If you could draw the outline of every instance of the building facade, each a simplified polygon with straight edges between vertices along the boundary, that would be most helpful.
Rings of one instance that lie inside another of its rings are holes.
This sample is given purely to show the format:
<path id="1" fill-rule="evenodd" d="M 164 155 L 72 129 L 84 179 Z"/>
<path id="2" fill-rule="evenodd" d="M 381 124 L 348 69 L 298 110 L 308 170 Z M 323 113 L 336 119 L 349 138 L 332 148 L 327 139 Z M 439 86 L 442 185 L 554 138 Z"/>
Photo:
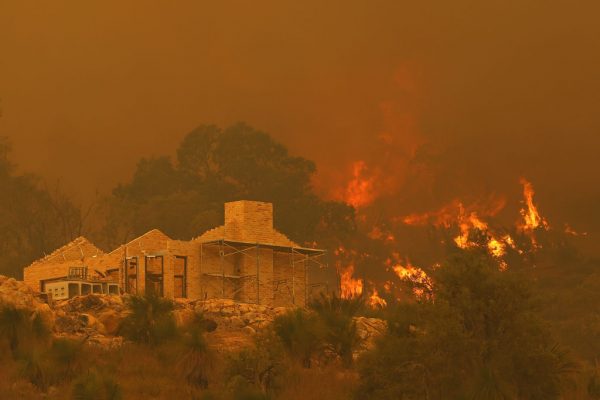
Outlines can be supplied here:
<path id="1" fill-rule="evenodd" d="M 121 292 L 133 294 L 153 294 L 170 298 L 210 299 L 223 298 L 244 302 L 275 306 L 303 306 L 314 292 L 321 290 L 323 284 L 311 282 L 311 269 L 325 267 L 324 250 L 301 247 L 273 228 L 273 206 L 269 203 L 250 201 L 238 201 L 225 204 L 225 220 L 223 225 L 210 230 L 190 241 L 173 240 L 158 230 L 152 230 L 106 254 L 82 236 L 24 269 L 24 281 L 35 290 L 46 292 L 48 284 L 67 280 L 71 270 L 86 270 L 86 279 L 101 281 L 118 282 Z"/>

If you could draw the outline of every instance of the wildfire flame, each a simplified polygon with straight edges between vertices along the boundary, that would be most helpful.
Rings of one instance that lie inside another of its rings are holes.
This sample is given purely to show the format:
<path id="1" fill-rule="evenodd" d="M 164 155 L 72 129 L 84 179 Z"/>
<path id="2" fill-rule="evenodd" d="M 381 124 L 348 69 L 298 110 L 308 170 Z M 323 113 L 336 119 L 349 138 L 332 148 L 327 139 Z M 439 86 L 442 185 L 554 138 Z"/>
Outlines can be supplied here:
<path id="1" fill-rule="evenodd" d="M 387 302 L 379 296 L 377 289 L 374 289 L 372 294 L 369 298 L 368 304 L 373 308 L 382 307 L 382 308 L 386 306 L 387 306 Z"/>
<path id="2" fill-rule="evenodd" d="M 352 168 L 352 178 L 348 183 L 345 189 L 345 192 L 343 196 L 345 202 L 356 208 L 361 208 L 371 203 L 375 199 L 376 195 L 374 192 L 375 177 L 367 175 L 368 169 L 366 162 L 361 160 L 353 163 Z"/>
<path id="3" fill-rule="evenodd" d="M 493 233 L 486 222 L 482 220 L 481 215 L 494 216 L 505 206 L 505 199 L 497 199 L 489 202 L 486 207 L 479 204 L 473 204 L 467 208 L 461 201 L 455 200 L 437 211 L 421 214 L 413 214 L 408 216 L 403 219 L 404 223 L 410 225 L 421 225 L 432 224 L 439 227 L 449 228 L 453 226 L 458 226 L 460 233 L 453 239 L 455 244 L 462 249 L 466 249 L 481 245 L 472 241 L 471 237 L 473 232 L 477 231 L 483 234 L 486 239 L 485 247 L 489 253 L 500 260 L 506 253 L 507 246 L 513 248 L 515 247 L 514 241 L 510 235 L 498 236 Z M 501 260 L 501 268 L 504 269 L 508 266 Z M 477 207 L 482 211 L 476 211 Z"/>
<path id="4" fill-rule="evenodd" d="M 458 247 L 465 249 L 466 248 L 473 247 L 474 243 L 470 242 L 469 238 L 472 230 L 476 229 L 482 232 L 486 232 L 488 228 L 487 224 L 479 219 L 477 213 L 473 211 L 467 215 L 464 210 L 462 203 L 459 203 L 459 208 L 458 223 L 461 233 L 454 240 Z"/>
<path id="5" fill-rule="evenodd" d="M 352 265 L 343 270 L 340 274 L 340 280 L 341 298 L 349 298 L 356 297 L 362 295 L 363 291 L 363 283 L 362 279 L 357 279 L 353 277 L 354 271 L 354 266 Z"/>
<path id="6" fill-rule="evenodd" d="M 533 197 L 535 193 L 533 186 L 530 182 L 523 178 L 521 178 L 520 182 L 523 186 L 523 191 L 525 207 L 520 210 L 520 212 L 524 220 L 520 227 L 524 231 L 529 231 L 531 232 L 538 228 L 548 229 L 549 225 L 545 219 L 541 217 L 537 208 L 533 201 Z"/>
<path id="7" fill-rule="evenodd" d="M 426 272 L 419 268 L 414 266 L 408 261 L 406 266 L 398 264 L 393 266 L 393 269 L 396 274 L 401 280 L 409 282 L 413 285 L 413 292 L 417 298 L 422 298 L 430 294 L 433 289 L 433 282 Z"/>
<path id="8" fill-rule="evenodd" d="M 449 228 L 453 225 L 459 224 L 463 220 L 473 215 L 471 223 L 475 225 L 480 223 L 480 217 L 490 217 L 494 216 L 504 208 L 506 204 L 505 198 L 501 197 L 490 197 L 490 198 L 465 206 L 461 200 L 456 199 L 439 209 L 431 212 L 410 214 L 402 219 L 402 222 L 408 225 L 423 226 L 430 224 L 439 227 Z"/>
<path id="9" fill-rule="evenodd" d="M 452 242 L 461 249 L 479 248 L 486 252 L 497 260 L 500 270 L 505 270 L 509 267 L 505 259 L 508 252 L 516 252 L 520 254 L 540 248 L 536 241 L 535 234 L 541 230 L 550 230 L 549 224 L 541 215 L 534 202 L 534 193 L 533 185 L 525 179 L 520 179 L 523 186 L 523 206 L 520 212 L 521 217 L 517 223 L 516 230 L 530 237 L 533 247 L 523 246 L 519 235 L 519 244 L 503 229 L 494 228 L 493 223 L 487 223 L 505 207 L 506 201 L 503 197 L 493 196 L 466 205 L 457 199 L 435 211 L 419 214 L 413 214 L 399 218 L 394 218 L 391 222 L 409 225 L 432 225 L 440 228 L 457 230 Z M 355 267 L 361 260 L 368 258 L 369 254 L 362 254 L 357 251 L 340 248 L 335 254 L 345 259 L 337 263 L 341 284 L 341 297 L 348 298 L 364 295 L 370 307 L 383 307 L 388 304 L 379 294 L 378 290 L 367 288 L 363 279 L 354 277 Z M 386 270 L 393 271 L 400 280 L 410 284 L 413 294 L 418 298 L 433 299 L 433 280 L 424 270 L 411 264 L 408 258 L 400 257 L 399 253 L 391 251 L 385 263 Z M 354 166 L 354 177 L 346 189 L 346 201 L 356 207 L 366 206 L 376 198 L 374 173 L 366 172 L 367 167 L 364 162 L 356 162 Z M 389 251 L 399 240 L 388 224 L 375 225 L 366 233 L 370 239 L 380 241 Z M 385 282 L 379 289 L 391 295 L 396 291 L 393 287 L 398 280 Z M 584 236 L 587 234 L 577 232 L 565 224 L 565 233 L 575 236 Z M 440 266 L 433 265 L 434 270 Z"/>
<path id="10" fill-rule="evenodd" d="M 539 245 L 535 236 L 535 231 L 539 229 L 548 230 L 549 226 L 548 222 L 541 216 L 533 200 L 535 192 L 532 183 L 521 177 L 520 182 L 523 186 L 524 206 L 520 211 L 523 218 L 523 221 L 517 224 L 519 229 L 530 238 L 533 250 L 541 248 L 541 245 Z"/>

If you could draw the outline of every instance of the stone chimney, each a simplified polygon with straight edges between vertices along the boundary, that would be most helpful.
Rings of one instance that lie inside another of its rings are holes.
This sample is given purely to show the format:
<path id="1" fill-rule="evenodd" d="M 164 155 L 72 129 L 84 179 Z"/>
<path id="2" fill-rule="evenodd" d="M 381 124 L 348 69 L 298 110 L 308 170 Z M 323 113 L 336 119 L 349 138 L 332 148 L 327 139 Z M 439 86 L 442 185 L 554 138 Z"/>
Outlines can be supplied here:
<path id="1" fill-rule="evenodd" d="M 225 203 L 225 235 L 228 239 L 254 243 L 272 243 L 274 239 L 273 218 L 273 207 L 272 203 L 242 200 L 238 201 Z"/>

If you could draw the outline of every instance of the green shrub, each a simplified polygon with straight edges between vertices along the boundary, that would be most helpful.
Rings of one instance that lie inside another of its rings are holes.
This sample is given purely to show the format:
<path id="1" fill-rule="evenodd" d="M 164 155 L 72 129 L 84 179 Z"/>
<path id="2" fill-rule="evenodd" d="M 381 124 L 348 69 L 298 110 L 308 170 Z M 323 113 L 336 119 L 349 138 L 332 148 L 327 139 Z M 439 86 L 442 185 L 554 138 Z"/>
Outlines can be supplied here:
<path id="1" fill-rule="evenodd" d="M 306 312 L 300 309 L 295 309 L 277 317 L 273 323 L 273 328 L 287 352 L 294 359 L 299 361 L 305 368 L 310 368 L 312 359 L 322 347 L 321 345 L 323 336 L 322 327 L 314 314 Z"/>
<path id="2" fill-rule="evenodd" d="M 2 305 L 0 308 L 0 339 L 7 343 L 10 351 L 14 358 L 18 357 L 18 353 L 33 347 L 41 346 L 45 346 L 49 344 L 51 337 L 50 329 L 46 326 L 41 316 L 23 309 L 19 309 L 12 305 Z"/>
<path id="3" fill-rule="evenodd" d="M 214 366 L 214 358 L 204 336 L 204 330 L 202 326 L 195 326 L 191 327 L 181 335 L 182 352 L 179 363 L 179 367 L 187 383 L 192 386 L 203 388 L 207 388 L 209 384 L 209 376 Z"/>
<path id="4" fill-rule="evenodd" d="M 21 351 L 17 359 L 21 370 L 21 375 L 36 387 L 42 391 L 46 391 L 50 386 L 62 384 L 71 380 L 82 365 L 81 359 L 85 356 L 85 349 L 82 342 L 78 342 L 70 339 L 61 338 L 53 340 L 49 348 L 34 346 L 25 351 Z"/>
<path id="5" fill-rule="evenodd" d="M 353 359 L 353 353 L 360 342 L 357 332 L 356 324 L 353 319 L 364 309 L 365 304 L 363 297 L 356 297 L 348 299 L 341 298 L 332 293 L 331 295 L 327 295 L 321 294 L 321 297 L 312 301 L 309 306 L 317 315 L 318 322 L 322 327 L 319 331 L 322 335 L 322 339 L 328 350 L 339 357 L 345 365 L 351 364 Z"/>
<path id="6" fill-rule="evenodd" d="M 276 392 L 281 386 L 283 377 L 287 371 L 287 366 L 284 360 L 284 355 L 282 346 L 280 341 L 273 332 L 268 331 L 255 337 L 253 345 L 234 354 L 230 355 L 225 372 L 225 378 L 230 391 L 234 393 L 248 393 L 257 391 L 266 395 Z"/>
<path id="7" fill-rule="evenodd" d="M 466 253 L 451 258 L 440 268 L 434 271 L 435 283 L 434 299 L 398 308 L 388 321 L 388 333 L 377 342 L 375 349 L 363 356 L 359 368 L 361 377 L 356 399 L 463 399 L 559 399 L 570 384 L 569 379 L 577 367 L 555 346 L 545 324 L 538 318 L 529 287 L 522 277 L 510 271 L 502 272 L 489 259 Z"/>
<path id="8" fill-rule="evenodd" d="M 131 312 L 123 321 L 119 331 L 122 336 L 135 342 L 153 345 L 158 345 L 170 339 L 174 338 L 177 334 L 177 329 L 174 317 L 172 312 L 174 307 L 172 301 L 153 295 L 147 295 L 143 296 L 133 296 L 128 299 L 128 306 Z"/>

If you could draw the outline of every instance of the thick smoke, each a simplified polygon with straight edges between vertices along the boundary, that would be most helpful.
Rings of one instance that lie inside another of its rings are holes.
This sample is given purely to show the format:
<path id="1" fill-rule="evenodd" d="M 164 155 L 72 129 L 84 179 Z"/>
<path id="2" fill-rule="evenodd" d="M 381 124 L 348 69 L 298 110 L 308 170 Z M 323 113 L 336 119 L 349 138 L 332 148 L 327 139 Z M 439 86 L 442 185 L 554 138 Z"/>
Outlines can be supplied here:
<path id="1" fill-rule="evenodd" d="M 458 198 L 470 204 L 485 196 L 507 198 L 507 224 L 519 208 L 521 176 L 535 183 L 539 205 L 550 221 L 593 233 L 600 231 L 600 185 L 596 162 L 600 141 L 600 98 L 600 31 L 598 2 L 468 1 L 430 3 L 385 1 L 374 4 L 361 1 L 226 3 L 189 2 L 146 4 L 142 9 L 119 1 L 83 2 L 62 0 L 32 3 L 8 0 L 0 4 L 0 93 L 3 111 L 0 132 L 14 141 L 15 161 L 25 169 L 63 182 L 73 193 L 86 198 L 97 189 L 106 190 L 129 177 L 139 157 L 173 151 L 186 133 L 201 123 L 228 125 L 240 119 L 271 133 L 298 154 L 315 160 L 320 170 L 315 182 L 322 195 L 337 198 L 365 189 L 384 216 L 395 217 L 439 208 Z M 369 184 L 352 188 L 352 180 L 357 176 Z"/>

